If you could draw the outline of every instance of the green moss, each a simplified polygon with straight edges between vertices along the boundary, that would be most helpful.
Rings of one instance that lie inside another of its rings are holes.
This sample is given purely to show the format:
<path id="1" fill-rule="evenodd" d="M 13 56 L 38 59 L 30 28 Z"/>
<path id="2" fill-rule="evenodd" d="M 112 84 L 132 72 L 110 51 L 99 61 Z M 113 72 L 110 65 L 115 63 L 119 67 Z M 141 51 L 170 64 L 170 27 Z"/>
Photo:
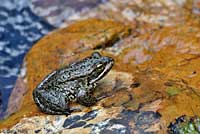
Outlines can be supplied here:
<path id="1" fill-rule="evenodd" d="M 169 96 L 173 96 L 179 94 L 183 89 L 175 87 L 169 87 L 166 89 L 166 93 L 167 92 Z"/>
<path id="2" fill-rule="evenodd" d="M 182 116 L 178 118 L 175 123 L 171 123 L 169 127 L 170 128 L 169 131 L 170 134 L 199 134 L 200 132 L 200 118 L 196 116 L 194 117 L 193 117 Z"/>

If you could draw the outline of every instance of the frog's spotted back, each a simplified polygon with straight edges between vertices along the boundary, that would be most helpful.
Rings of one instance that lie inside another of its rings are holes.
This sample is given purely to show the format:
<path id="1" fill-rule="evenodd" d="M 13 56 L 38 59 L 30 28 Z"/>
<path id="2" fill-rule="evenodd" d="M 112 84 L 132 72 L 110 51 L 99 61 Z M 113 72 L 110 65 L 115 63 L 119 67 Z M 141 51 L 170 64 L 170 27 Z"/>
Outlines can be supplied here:
<path id="1" fill-rule="evenodd" d="M 65 68 L 63 68 L 57 71 L 57 79 L 61 82 L 68 81 L 80 78 L 81 77 L 86 77 L 86 76 L 91 79 L 91 80 L 96 78 L 98 74 L 99 76 L 103 71 L 105 69 L 107 70 L 103 72 L 106 73 L 110 70 L 114 62 L 114 60 L 113 59 L 109 57 L 101 56 L 98 52 L 94 52 L 91 56 L 87 57 L 84 59 L 80 61 L 74 63 Z"/>

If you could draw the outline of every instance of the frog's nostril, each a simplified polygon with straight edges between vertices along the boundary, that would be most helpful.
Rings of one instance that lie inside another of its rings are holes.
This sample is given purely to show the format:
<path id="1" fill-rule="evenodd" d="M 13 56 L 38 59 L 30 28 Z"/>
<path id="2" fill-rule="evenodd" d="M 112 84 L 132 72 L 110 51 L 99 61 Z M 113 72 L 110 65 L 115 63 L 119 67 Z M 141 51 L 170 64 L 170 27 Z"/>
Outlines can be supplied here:
<path id="1" fill-rule="evenodd" d="M 110 57 L 108 62 L 114 63 L 114 59 L 111 58 Z"/>
<path id="2" fill-rule="evenodd" d="M 104 61 L 106 61 L 106 63 L 114 62 L 114 60 L 110 57 L 104 57 Z"/>

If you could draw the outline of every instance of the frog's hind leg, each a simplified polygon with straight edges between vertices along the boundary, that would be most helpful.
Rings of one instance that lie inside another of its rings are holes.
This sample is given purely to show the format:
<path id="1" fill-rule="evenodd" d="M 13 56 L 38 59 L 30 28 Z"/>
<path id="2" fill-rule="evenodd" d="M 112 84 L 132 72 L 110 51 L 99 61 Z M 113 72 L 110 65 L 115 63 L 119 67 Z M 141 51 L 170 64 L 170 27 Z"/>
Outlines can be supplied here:
<path id="1" fill-rule="evenodd" d="M 71 113 L 69 109 L 68 105 L 65 100 L 64 96 L 59 92 L 52 91 L 54 90 L 48 92 L 45 90 L 34 90 L 33 93 L 34 99 L 37 105 L 40 109 L 43 112 L 49 114 L 55 114 L 59 115 L 63 114 L 68 115 Z"/>

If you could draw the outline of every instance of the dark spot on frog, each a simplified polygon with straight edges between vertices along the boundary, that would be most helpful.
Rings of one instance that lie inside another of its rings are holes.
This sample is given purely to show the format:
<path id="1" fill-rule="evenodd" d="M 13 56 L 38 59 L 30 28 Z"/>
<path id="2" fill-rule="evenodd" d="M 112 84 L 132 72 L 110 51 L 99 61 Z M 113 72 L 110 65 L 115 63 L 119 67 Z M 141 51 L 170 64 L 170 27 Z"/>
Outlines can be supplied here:
<path id="1" fill-rule="evenodd" d="M 98 112 L 98 110 L 94 110 L 92 111 L 91 111 L 82 116 L 82 120 L 88 121 L 93 119 L 97 116 Z"/>
<path id="2" fill-rule="evenodd" d="M 73 116 L 66 119 L 63 125 L 64 129 L 65 128 L 74 123 L 81 119 L 82 118 L 78 115 L 74 116 Z"/>

